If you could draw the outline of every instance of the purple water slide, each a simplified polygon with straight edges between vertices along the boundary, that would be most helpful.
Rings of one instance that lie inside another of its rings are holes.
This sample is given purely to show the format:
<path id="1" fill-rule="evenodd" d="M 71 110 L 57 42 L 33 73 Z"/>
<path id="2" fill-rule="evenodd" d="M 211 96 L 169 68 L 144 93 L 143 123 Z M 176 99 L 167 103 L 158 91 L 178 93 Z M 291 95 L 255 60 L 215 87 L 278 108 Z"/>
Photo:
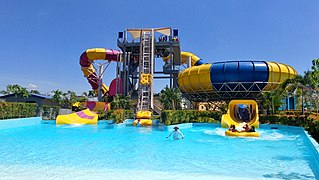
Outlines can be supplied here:
<path id="1" fill-rule="evenodd" d="M 117 59 L 117 57 L 121 52 L 117 50 L 107 49 L 105 49 L 105 52 L 93 52 L 97 54 L 101 53 L 105 53 L 105 58 L 100 60 L 105 60 L 116 61 Z M 80 63 L 81 67 L 88 67 L 93 63 L 91 62 L 97 59 L 89 59 L 88 54 L 87 56 L 87 51 L 86 51 L 82 53 L 80 57 Z M 98 84 L 99 80 L 98 77 L 94 71 L 92 74 L 91 74 L 87 77 L 88 81 L 90 84 L 93 90 L 99 89 L 98 88 Z M 107 92 L 103 92 L 103 94 L 105 93 Z"/>

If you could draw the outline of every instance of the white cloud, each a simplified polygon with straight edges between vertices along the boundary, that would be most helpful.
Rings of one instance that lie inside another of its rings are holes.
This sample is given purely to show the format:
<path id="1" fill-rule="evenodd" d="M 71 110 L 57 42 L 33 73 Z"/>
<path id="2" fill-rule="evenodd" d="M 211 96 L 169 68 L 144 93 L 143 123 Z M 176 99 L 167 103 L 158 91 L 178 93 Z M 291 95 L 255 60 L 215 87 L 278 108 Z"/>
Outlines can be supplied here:
<path id="1" fill-rule="evenodd" d="M 27 88 L 30 90 L 37 90 L 37 85 L 30 83 L 29 84 Z"/>

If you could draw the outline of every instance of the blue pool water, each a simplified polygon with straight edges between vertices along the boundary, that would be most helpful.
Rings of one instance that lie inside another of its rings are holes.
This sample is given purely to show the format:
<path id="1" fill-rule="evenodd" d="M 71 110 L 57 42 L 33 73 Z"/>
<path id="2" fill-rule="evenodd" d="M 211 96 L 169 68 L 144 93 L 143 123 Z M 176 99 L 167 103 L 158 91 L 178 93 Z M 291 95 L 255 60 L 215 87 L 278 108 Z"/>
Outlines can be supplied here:
<path id="1" fill-rule="evenodd" d="M 311 143 L 302 128 L 283 126 L 275 126 L 279 129 L 270 129 L 275 125 L 263 125 L 259 130 L 261 138 L 237 138 L 224 136 L 224 129 L 217 124 L 194 124 L 180 125 L 186 139 L 177 141 L 165 138 L 169 133 L 171 129 L 127 126 L 111 126 L 104 124 L 96 126 L 57 126 L 50 124 L 38 124 L 36 125 L 24 126 L 0 130 L 0 179 L 314 179 L 318 178 L 318 152 Z"/>

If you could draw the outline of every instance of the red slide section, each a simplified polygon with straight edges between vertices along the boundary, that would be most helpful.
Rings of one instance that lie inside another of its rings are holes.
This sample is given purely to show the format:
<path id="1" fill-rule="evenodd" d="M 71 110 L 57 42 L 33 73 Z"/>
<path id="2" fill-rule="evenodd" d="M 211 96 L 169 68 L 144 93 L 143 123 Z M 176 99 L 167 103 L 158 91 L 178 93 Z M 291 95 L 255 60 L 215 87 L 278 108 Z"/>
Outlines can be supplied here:
<path id="1" fill-rule="evenodd" d="M 80 62 L 81 68 L 84 74 L 91 86 L 94 91 L 98 91 L 99 81 L 98 75 L 95 72 L 92 62 L 95 60 L 100 60 L 117 61 L 118 55 L 122 53 L 121 52 L 117 50 L 108 49 L 102 48 L 92 48 L 94 49 L 89 49 L 82 53 L 80 57 Z M 107 86 L 104 83 L 102 86 L 102 92 L 104 96 L 108 91 L 109 91 Z"/>

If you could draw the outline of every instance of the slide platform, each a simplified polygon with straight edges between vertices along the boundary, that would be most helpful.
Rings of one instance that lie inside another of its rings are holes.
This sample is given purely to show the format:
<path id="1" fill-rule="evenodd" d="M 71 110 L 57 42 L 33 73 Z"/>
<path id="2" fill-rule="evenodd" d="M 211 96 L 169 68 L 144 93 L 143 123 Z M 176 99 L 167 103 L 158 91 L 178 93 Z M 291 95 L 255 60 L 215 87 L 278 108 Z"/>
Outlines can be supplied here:
<path id="1" fill-rule="evenodd" d="M 88 109 L 81 111 L 66 115 L 58 115 L 56 119 L 56 123 L 57 125 L 68 124 L 97 124 L 98 120 L 98 116 L 97 114 L 93 112 Z"/>

